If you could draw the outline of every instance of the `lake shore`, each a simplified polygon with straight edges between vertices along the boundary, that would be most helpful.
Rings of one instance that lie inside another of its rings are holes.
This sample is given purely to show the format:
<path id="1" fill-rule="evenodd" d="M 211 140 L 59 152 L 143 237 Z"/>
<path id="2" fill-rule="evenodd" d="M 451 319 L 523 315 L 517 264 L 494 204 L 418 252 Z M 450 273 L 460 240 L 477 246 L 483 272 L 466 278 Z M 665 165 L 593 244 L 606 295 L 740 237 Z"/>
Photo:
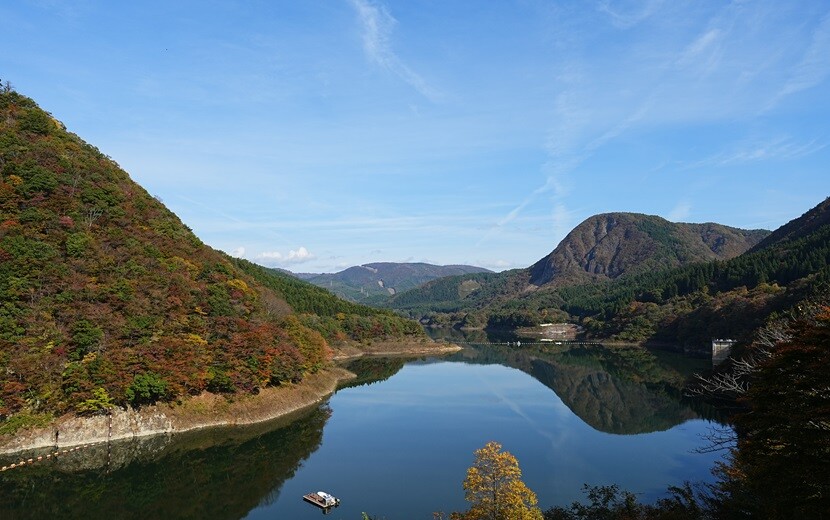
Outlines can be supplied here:
<path id="1" fill-rule="evenodd" d="M 450 354 L 462 350 L 460 346 L 449 343 L 437 342 L 423 338 L 403 340 L 376 340 L 358 345 L 346 344 L 332 347 L 334 352 L 333 361 L 340 362 L 367 356 L 421 356 Z"/>
<path id="2" fill-rule="evenodd" d="M 236 395 L 230 398 L 206 392 L 177 404 L 164 403 L 143 407 L 139 410 L 116 408 L 108 415 L 81 417 L 69 414 L 58 418 L 46 427 L 19 431 L 12 435 L 0 439 L 0 453 L 7 454 L 28 450 L 47 448 L 63 448 L 162 434 L 173 434 L 209 428 L 247 425 L 269 421 L 318 404 L 333 394 L 340 382 L 355 378 L 354 374 L 340 367 L 332 366 L 308 376 L 300 383 L 262 389 L 257 395 Z"/>
<path id="3" fill-rule="evenodd" d="M 313 374 L 307 375 L 301 383 L 264 388 L 256 395 L 235 395 L 228 397 L 206 392 L 178 403 L 162 403 L 137 409 L 114 408 L 109 415 L 80 417 L 70 413 L 56 419 L 46 427 L 21 430 L 12 435 L 0 436 L 0 454 L 10 454 L 30 450 L 50 448 L 62 449 L 117 440 L 164 434 L 173 434 L 211 428 L 248 425 L 270 421 L 319 404 L 334 393 L 340 383 L 355 378 L 355 374 L 341 367 L 331 365 Z M 378 340 L 358 346 L 349 343 L 333 347 L 334 354 L 332 361 L 337 362 L 368 356 L 407 356 L 442 355 L 460 350 L 459 346 L 418 340 Z"/>

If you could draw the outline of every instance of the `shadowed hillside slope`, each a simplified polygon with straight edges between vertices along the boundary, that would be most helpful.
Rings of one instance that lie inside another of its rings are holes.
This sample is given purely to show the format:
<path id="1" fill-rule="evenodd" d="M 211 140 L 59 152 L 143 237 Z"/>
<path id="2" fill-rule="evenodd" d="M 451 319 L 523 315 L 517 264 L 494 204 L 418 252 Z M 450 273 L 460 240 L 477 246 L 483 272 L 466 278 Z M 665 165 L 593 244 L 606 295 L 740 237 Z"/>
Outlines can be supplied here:
<path id="1" fill-rule="evenodd" d="M 793 242 L 805 237 L 818 231 L 823 227 L 830 224 L 830 199 L 829 197 L 815 207 L 805 213 L 801 216 L 791 221 L 774 231 L 753 247 L 749 252 L 754 252 L 769 248 L 774 247 L 788 241 Z"/>

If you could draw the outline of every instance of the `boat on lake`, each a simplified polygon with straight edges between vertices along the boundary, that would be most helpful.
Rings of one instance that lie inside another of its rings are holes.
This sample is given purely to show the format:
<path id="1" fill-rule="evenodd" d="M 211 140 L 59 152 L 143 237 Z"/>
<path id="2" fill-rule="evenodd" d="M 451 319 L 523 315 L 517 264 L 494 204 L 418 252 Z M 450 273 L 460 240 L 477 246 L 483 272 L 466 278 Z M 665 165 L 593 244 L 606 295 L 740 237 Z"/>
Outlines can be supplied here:
<path id="1" fill-rule="evenodd" d="M 332 507 L 336 507 L 340 504 L 340 500 L 327 492 L 321 491 L 316 492 L 303 495 L 304 500 L 317 506 L 324 509 L 328 509 Z"/>

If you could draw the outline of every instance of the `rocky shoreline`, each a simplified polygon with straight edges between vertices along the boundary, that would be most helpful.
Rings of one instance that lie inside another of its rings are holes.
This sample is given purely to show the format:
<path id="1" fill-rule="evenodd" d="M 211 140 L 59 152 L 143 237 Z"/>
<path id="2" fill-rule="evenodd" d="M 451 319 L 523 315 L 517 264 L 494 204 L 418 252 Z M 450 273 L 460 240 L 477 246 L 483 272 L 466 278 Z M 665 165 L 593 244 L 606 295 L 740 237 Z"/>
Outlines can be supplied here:
<path id="1" fill-rule="evenodd" d="M 11 454 L 31 450 L 50 448 L 62 449 L 85 445 L 164 434 L 173 434 L 211 428 L 248 425 L 267 422 L 319 404 L 335 392 L 340 383 L 354 378 L 355 374 L 337 366 L 330 366 L 314 374 L 309 375 L 300 384 L 289 384 L 262 389 L 257 395 L 235 395 L 230 398 L 206 392 L 177 404 L 165 403 L 143 407 L 139 410 L 116 408 L 107 415 L 81 417 L 71 414 L 60 417 L 46 427 L 18 431 L 14 435 L 0 436 L 0 454 Z M 342 361 L 367 356 L 405 356 L 442 355 L 460 350 L 459 346 L 418 341 L 402 342 L 389 340 L 360 346 L 344 345 L 334 348 L 334 361 Z"/>
<path id="2" fill-rule="evenodd" d="M 339 383 L 355 377 L 351 372 L 339 367 L 329 367 L 305 378 L 301 383 L 263 389 L 256 395 L 235 396 L 233 400 L 207 392 L 178 404 L 159 404 L 138 409 L 113 409 L 110 414 L 87 417 L 80 417 L 69 414 L 57 419 L 47 427 L 21 431 L 0 441 L 0 455 L 42 448 L 63 448 L 162 434 L 171 434 L 216 427 L 246 425 L 269 421 L 320 403 L 335 391 Z"/>
<path id="3" fill-rule="evenodd" d="M 450 354 L 462 350 L 458 345 L 418 339 L 405 341 L 395 340 L 377 340 L 356 346 L 352 344 L 341 345 L 333 347 L 334 352 L 333 361 L 340 362 L 367 356 L 422 356 Z"/>

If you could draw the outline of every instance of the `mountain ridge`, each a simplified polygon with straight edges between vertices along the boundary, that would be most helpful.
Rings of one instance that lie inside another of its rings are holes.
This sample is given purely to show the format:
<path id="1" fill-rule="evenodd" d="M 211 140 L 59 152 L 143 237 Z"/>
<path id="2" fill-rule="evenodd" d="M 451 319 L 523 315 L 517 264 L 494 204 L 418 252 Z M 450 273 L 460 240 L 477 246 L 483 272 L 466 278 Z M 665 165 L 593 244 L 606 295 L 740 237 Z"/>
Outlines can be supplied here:
<path id="1" fill-rule="evenodd" d="M 350 267 L 336 273 L 296 273 L 294 276 L 326 289 L 343 298 L 353 301 L 365 301 L 376 304 L 394 295 L 419 286 L 429 281 L 443 277 L 492 271 L 479 267 L 459 264 L 445 265 L 438 265 L 420 262 L 374 262 Z"/>
<path id="2" fill-rule="evenodd" d="M 627 273 L 657 268 L 678 266 L 697 261 L 732 258 L 754 246 L 770 232 L 765 230 L 743 230 L 714 223 L 693 224 L 689 223 L 673 223 L 658 216 L 633 213 L 612 212 L 591 216 L 574 228 L 557 246 L 551 253 L 530 267 L 530 283 L 535 286 L 572 284 L 603 279 L 614 279 Z"/>
<path id="3" fill-rule="evenodd" d="M 756 244 L 770 232 L 765 230 L 743 230 L 713 223 L 694 224 L 670 222 L 658 216 L 633 213 L 614 212 L 595 215 L 586 219 L 572 230 L 550 253 L 529 267 L 500 273 L 464 275 L 431 281 L 418 288 L 394 296 L 387 305 L 416 318 L 429 314 L 432 321 L 435 313 L 466 313 L 463 323 L 453 319 L 456 324 L 473 327 L 482 326 L 483 318 L 474 314 L 485 308 L 522 306 L 521 300 L 531 293 L 540 292 L 540 298 L 547 298 L 548 307 L 558 307 L 563 303 L 554 290 L 567 286 L 598 283 L 657 269 L 686 265 L 702 261 L 732 258 Z"/>
<path id="4" fill-rule="evenodd" d="M 809 234 L 830 223 L 830 196 L 817 205 L 804 213 L 799 217 L 792 220 L 778 228 L 750 249 L 749 252 L 756 252 L 773 246 L 782 242 L 796 240 Z"/>

